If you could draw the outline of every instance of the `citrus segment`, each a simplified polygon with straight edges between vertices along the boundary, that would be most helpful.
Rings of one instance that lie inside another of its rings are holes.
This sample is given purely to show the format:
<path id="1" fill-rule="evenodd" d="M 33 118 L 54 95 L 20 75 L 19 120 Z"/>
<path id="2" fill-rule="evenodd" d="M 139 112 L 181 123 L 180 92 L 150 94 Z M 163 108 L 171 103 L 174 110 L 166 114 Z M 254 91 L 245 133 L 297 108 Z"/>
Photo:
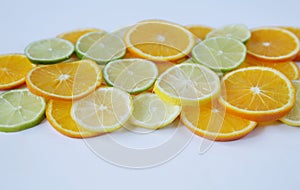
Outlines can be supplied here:
<path id="1" fill-rule="evenodd" d="M 130 28 L 125 35 L 124 39 L 128 50 L 133 54 L 138 57 L 158 61 L 175 61 L 187 56 L 190 52 L 195 43 L 195 39 L 192 33 L 185 28 L 179 25 L 164 21 L 156 20 L 151 20 L 138 23 Z"/>
<path id="2" fill-rule="evenodd" d="M 243 137 L 252 131 L 256 127 L 257 123 L 228 113 L 224 107 L 218 103 L 212 103 L 214 104 L 209 104 L 198 106 L 187 106 L 183 107 L 180 117 L 183 124 L 189 129 L 196 134 L 200 136 L 211 140 L 218 141 L 229 141 L 238 139 Z"/>
<path id="3" fill-rule="evenodd" d="M 31 93 L 26 89 L 17 89 L 15 90 L 11 90 L 0 94 L 0 131 L 9 132 L 14 132 L 22 130 L 33 127 L 40 123 L 44 119 L 44 115 L 46 106 L 46 103 L 44 99 L 35 95 Z"/>
<path id="4" fill-rule="evenodd" d="M 258 121 L 272 121 L 281 118 L 291 110 L 295 102 L 295 90 L 290 80 L 280 72 L 272 68 L 255 66 L 253 67 L 248 67 L 236 70 L 226 74 L 223 78 L 222 81 L 225 87 L 222 92 L 220 100 L 221 103 L 226 106 L 228 112 L 232 113 L 249 120 Z"/>
<path id="5" fill-rule="evenodd" d="M 57 99 L 63 99 L 67 100 L 76 99 L 83 97 L 95 90 L 99 85 L 100 87 L 102 77 L 100 69 L 96 63 L 92 61 L 86 60 L 71 62 L 51 65 L 47 65 L 33 68 L 28 74 L 26 78 L 26 83 L 29 90 L 33 93 L 37 95 L 42 96 L 46 98 Z"/>
<path id="6" fill-rule="evenodd" d="M 208 26 L 196 25 L 192 25 L 190 26 L 186 26 L 187 29 L 191 32 L 198 38 L 201 40 L 204 40 L 205 39 L 207 34 L 213 30 L 213 28 Z"/>
<path id="7" fill-rule="evenodd" d="M 285 29 L 272 27 L 274 28 L 258 28 L 251 31 L 251 37 L 246 44 L 247 48 L 249 54 L 259 59 L 270 61 L 286 61 L 294 59 L 298 53 L 300 49 L 299 40 L 293 33 Z"/>
<path id="8" fill-rule="evenodd" d="M 82 127 L 91 131 L 103 133 L 106 132 L 111 132 L 116 130 L 122 127 L 127 121 L 130 117 L 133 111 L 132 100 L 131 96 L 127 93 L 117 88 L 111 87 L 101 87 L 93 93 L 86 97 L 75 102 L 74 103 L 71 110 L 71 115 L 74 120 Z"/>
<path id="9" fill-rule="evenodd" d="M 219 36 L 230 37 L 238 40 L 242 42 L 245 42 L 250 38 L 251 34 L 251 33 L 247 26 L 243 24 L 230 24 L 213 30 L 207 34 L 206 38 L 216 37 Z"/>
<path id="10" fill-rule="evenodd" d="M 25 77 L 27 74 L 34 66 L 26 57 L 26 56 L 19 54 L 10 54 L 6 55 L 0 55 L 0 90 L 6 90 L 15 88 L 25 83 Z"/>
<path id="11" fill-rule="evenodd" d="M 86 129 L 81 128 L 73 119 L 71 116 L 71 108 L 73 103 L 72 101 L 56 100 L 49 100 L 47 104 L 46 115 L 47 119 L 53 128 L 54 128 L 60 133 L 73 138 L 84 138 L 96 136 L 100 134 L 100 133 L 93 132 Z"/>
<path id="12" fill-rule="evenodd" d="M 300 40 L 300 28 L 287 26 L 285 27 L 280 27 L 283 28 L 291 32 L 296 35 L 299 40 Z M 295 58 L 294 61 L 300 61 L 300 50 L 299 52 Z"/>

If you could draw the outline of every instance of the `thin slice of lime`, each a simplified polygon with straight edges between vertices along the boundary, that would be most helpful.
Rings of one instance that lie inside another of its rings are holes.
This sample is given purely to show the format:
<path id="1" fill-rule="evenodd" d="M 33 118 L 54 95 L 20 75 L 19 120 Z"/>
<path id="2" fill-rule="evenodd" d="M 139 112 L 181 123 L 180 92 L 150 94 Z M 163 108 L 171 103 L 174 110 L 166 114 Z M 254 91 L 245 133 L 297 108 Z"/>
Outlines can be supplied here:
<path id="1" fill-rule="evenodd" d="M 70 58 L 72 55 L 74 51 L 74 45 L 70 42 L 67 40 L 59 38 L 51 38 L 49 39 L 45 39 L 33 42 L 28 45 L 25 49 L 25 54 L 31 62 L 39 64 L 52 64 L 64 61 Z"/>
<path id="2" fill-rule="evenodd" d="M 118 35 L 105 33 L 106 32 L 92 32 L 84 35 L 79 38 L 76 44 L 75 49 L 77 56 L 82 59 L 90 59 L 97 62 L 99 64 L 105 64 L 109 62 L 110 61 L 121 58 L 125 55 L 126 51 L 126 49 L 125 45 L 123 41 Z"/>
<path id="3" fill-rule="evenodd" d="M 130 119 L 130 123 L 136 126 L 154 130 L 160 128 L 161 128 L 166 126 L 175 120 L 180 113 L 181 109 L 181 106 L 179 106 L 172 104 L 167 103 L 160 99 L 158 95 L 151 93 L 143 93 L 134 97 L 133 102 L 133 104 L 134 110 Z"/>
<path id="4" fill-rule="evenodd" d="M 121 89 L 129 93 L 134 94 L 148 90 L 154 83 L 158 75 L 158 70 L 155 64 L 151 61 L 146 60 L 142 59 L 137 59 L 131 58 L 133 59 L 125 59 L 115 60 L 110 62 L 104 67 L 103 71 L 103 75 L 104 79 L 109 86 L 113 86 Z"/>
<path id="5" fill-rule="evenodd" d="M 247 26 L 243 24 L 230 24 L 213 30 L 207 34 L 206 38 L 208 38 L 220 36 L 230 37 L 241 41 L 245 43 L 251 37 L 251 33 Z"/>
<path id="6" fill-rule="evenodd" d="M 294 106 L 290 112 L 287 115 L 279 120 L 286 124 L 292 126 L 296 126 L 300 127 L 300 80 L 292 80 L 293 84 L 296 90 L 296 102 Z"/>
<path id="7" fill-rule="evenodd" d="M 14 132 L 22 130 L 33 127 L 40 123 L 44 119 L 44 115 L 46 106 L 46 103 L 44 99 L 38 96 L 34 95 L 26 89 L 18 89 L 9 91 L 0 94 L 0 131 L 7 132 Z"/>
<path id="8" fill-rule="evenodd" d="M 215 37 L 206 39 L 195 46 L 192 51 L 192 56 L 194 60 L 198 63 L 202 64 L 217 72 L 227 72 L 236 68 L 242 63 L 244 62 L 246 56 L 247 50 L 245 45 L 241 42 L 235 39 L 227 37 Z"/>

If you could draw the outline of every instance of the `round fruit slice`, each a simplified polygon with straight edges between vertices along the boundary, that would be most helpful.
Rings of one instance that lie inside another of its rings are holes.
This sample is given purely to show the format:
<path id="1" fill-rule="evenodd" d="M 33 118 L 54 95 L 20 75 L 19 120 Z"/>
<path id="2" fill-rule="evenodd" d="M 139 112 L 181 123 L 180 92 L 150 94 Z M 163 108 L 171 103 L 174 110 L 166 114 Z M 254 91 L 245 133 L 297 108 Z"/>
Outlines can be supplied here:
<path id="1" fill-rule="evenodd" d="M 126 51 L 126 48 L 124 43 L 122 39 L 118 36 L 114 34 L 108 34 L 104 32 L 91 32 L 93 33 L 88 33 L 79 38 L 77 42 L 75 47 L 77 56 L 82 59 L 90 59 L 95 61 L 99 64 L 105 64 L 110 61 L 113 60 L 121 58 L 125 55 Z"/>
<path id="2" fill-rule="evenodd" d="M 294 86 L 296 90 L 296 102 L 294 106 L 290 112 L 282 118 L 279 120 L 288 125 L 295 126 L 300 126 L 300 82 L 299 80 L 295 80 L 293 81 L 292 81 Z"/>
<path id="3" fill-rule="evenodd" d="M 87 95 L 93 91 L 100 86 L 102 78 L 101 71 L 99 67 L 95 62 L 88 60 L 83 60 L 81 61 L 71 62 L 51 65 L 47 65 L 33 68 L 28 74 L 26 78 L 26 83 L 29 90 L 33 93 L 37 95 L 52 99 L 57 99 L 68 100 L 77 99 Z"/>
<path id="4" fill-rule="evenodd" d="M 54 100 L 49 100 L 47 104 L 46 115 L 47 119 L 52 126 L 54 128 L 59 132 L 64 135 L 74 138 L 84 138 L 93 137 L 101 134 L 102 133 L 98 133 L 91 131 L 90 131 L 81 127 L 75 122 L 71 116 L 71 108 L 73 103 L 72 101 Z"/>
<path id="5" fill-rule="evenodd" d="M 300 40 L 300 28 L 296 27 L 287 26 L 283 27 L 280 28 L 283 28 L 291 32 L 296 35 L 299 40 Z M 295 61 L 300 61 L 300 50 L 294 60 Z"/>
<path id="6" fill-rule="evenodd" d="M 299 67 L 296 63 L 292 61 L 276 62 L 268 62 L 261 60 L 259 60 L 247 55 L 245 60 L 244 63 L 238 68 L 253 66 L 261 66 L 273 68 L 281 72 L 285 75 L 291 80 L 295 80 L 299 78 L 300 74 Z"/>
<path id="7" fill-rule="evenodd" d="M 215 37 L 206 39 L 198 44 L 194 47 L 192 52 L 192 56 L 195 61 L 208 67 L 215 71 L 219 71 L 226 72 L 234 69 L 238 67 L 244 60 L 246 56 L 247 52 L 245 45 L 241 42 L 235 39 L 226 37 Z"/>
<path id="8" fill-rule="evenodd" d="M 75 102 L 74 103 L 71 110 L 71 115 L 74 120 L 82 127 L 91 131 L 103 133 L 106 132 L 111 132 L 116 130 L 122 127 L 130 117 L 133 111 L 132 100 L 131 96 L 127 93 L 117 88 L 111 87 L 103 87 L 98 89 L 93 93 L 86 97 Z"/>
<path id="9" fill-rule="evenodd" d="M 235 70 L 225 75 L 222 80 L 224 87 L 220 102 L 227 107 L 228 112 L 235 114 L 243 118 L 259 122 L 276 120 L 284 116 L 291 110 L 295 103 L 295 90 L 290 80 L 282 73 L 274 69 L 266 67 L 253 66 Z"/>
<path id="10" fill-rule="evenodd" d="M 154 83 L 158 75 L 158 70 L 156 66 L 153 62 L 147 60 L 141 59 L 123 59 L 121 60 L 117 60 L 109 62 L 103 69 L 103 76 L 106 82 L 109 86 L 113 86 L 119 88 L 132 94 L 133 94 L 148 90 Z"/>
<path id="11" fill-rule="evenodd" d="M 248 41 L 251 36 L 251 33 L 247 26 L 243 24 L 230 24 L 213 30 L 207 34 L 206 38 L 210 38 L 219 36 L 230 37 L 238 40 L 244 43 Z"/>
<path id="12" fill-rule="evenodd" d="M 211 27 L 199 25 L 192 25 L 190 26 L 186 26 L 187 29 L 191 32 L 198 38 L 201 40 L 204 40 L 205 39 L 207 34 L 213 30 L 213 28 Z"/>
<path id="13" fill-rule="evenodd" d="M 257 123 L 252 121 L 247 120 L 237 116 L 231 114 L 226 111 L 225 107 L 217 103 L 211 103 L 213 104 L 208 104 L 200 106 L 187 106 L 183 107 L 180 118 L 183 124 L 189 129 L 196 134 L 200 136 L 211 140 L 218 141 L 229 141 L 238 139 L 243 137 L 252 131 L 256 127 Z"/>
<path id="14" fill-rule="evenodd" d="M 38 124 L 44 119 L 44 115 L 46 106 L 46 103 L 44 99 L 35 95 L 31 93 L 26 89 L 17 89 L 15 90 L 11 90 L 0 94 L 0 131 L 7 132 L 14 132 L 19 131 L 36 126 Z"/>
<path id="15" fill-rule="evenodd" d="M 219 94 L 220 88 L 220 83 L 219 78 L 216 73 L 205 67 L 198 64 L 190 63 L 183 63 L 170 68 L 160 75 L 155 83 L 154 88 L 155 93 L 163 99 L 164 101 L 178 105 L 193 104 L 203 103 L 208 101 Z"/>
<path id="16" fill-rule="evenodd" d="M 63 33 L 62 33 L 58 35 L 57 34 L 57 38 L 61 38 L 67 40 L 71 42 L 75 45 L 79 38 L 84 35 L 91 32 L 104 32 L 104 31 L 99 29 L 93 28 L 86 28 L 82 29 L 79 29 Z"/>
<path id="17" fill-rule="evenodd" d="M 33 42 L 28 45 L 25 49 L 25 54 L 31 62 L 39 64 L 51 64 L 61 62 L 66 60 L 69 59 L 74 51 L 74 46 L 70 41 L 59 38 L 51 38 L 49 39 L 45 39 Z"/>
<path id="18" fill-rule="evenodd" d="M 179 25 L 164 21 L 156 20 L 150 20 L 138 23 L 130 28 L 125 35 L 125 43 L 129 51 L 136 56 L 142 58 L 158 61 L 175 61 L 185 57 L 189 54 L 196 41 L 194 35 L 185 28 Z"/>
<path id="19" fill-rule="evenodd" d="M 174 121 L 180 113 L 181 109 L 181 107 L 176 105 L 170 104 L 163 101 L 156 94 L 150 93 L 144 93 L 134 97 L 133 102 L 133 104 L 134 110 L 130 119 L 130 123 L 135 124 L 133 125 L 137 126 L 154 130 L 160 128 L 164 127 Z"/>
<path id="20" fill-rule="evenodd" d="M 258 28 L 251 31 L 251 37 L 248 41 L 246 45 L 247 46 L 248 54 L 255 57 L 259 59 L 270 61 L 286 61 L 293 60 L 297 55 L 300 49 L 300 44 L 299 40 L 296 35 L 289 31 L 285 29 L 279 28 Z"/>
<path id="21" fill-rule="evenodd" d="M 11 89 L 15 88 L 25 83 L 25 77 L 27 74 L 34 66 L 27 58 L 26 56 L 19 54 L 10 54 L 6 55 L 1 55 L 0 58 L 0 90 L 4 90 Z"/>

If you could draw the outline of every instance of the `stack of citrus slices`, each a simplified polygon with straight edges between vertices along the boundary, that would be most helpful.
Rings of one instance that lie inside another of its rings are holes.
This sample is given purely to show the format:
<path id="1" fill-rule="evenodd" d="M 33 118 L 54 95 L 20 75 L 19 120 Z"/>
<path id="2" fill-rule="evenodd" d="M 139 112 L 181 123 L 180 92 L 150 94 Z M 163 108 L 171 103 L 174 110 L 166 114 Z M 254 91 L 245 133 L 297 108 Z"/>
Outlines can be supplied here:
<path id="1" fill-rule="evenodd" d="M 63 33 L 54 38 L 48 38 L 30 43 L 25 49 L 25 54 L 0 55 L 0 90 L 6 91 L 0 95 L 0 131 L 10 132 L 23 130 L 38 125 L 46 117 L 51 126 L 64 135 L 76 138 L 92 137 L 117 130 L 128 124 L 153 130 L 167 126 L 179 117 L 183 125 L 199 136 L 216 141 L 227 141 L 242 138 L 253 130 L 259 122 L 281 121 L 291 126 L 300 126 L 299 69 L 295 61 L 299 59 L 300 45 L 298 28 L 284 27 L 263 27 L 250 30 L 244 24 L 233 24 L 215 28 L 200 25 L 186 26 L 162 20 L 146 20 L 135 24 L 119 32 L 109 32 L 93 28 L 81 29 Z"/>

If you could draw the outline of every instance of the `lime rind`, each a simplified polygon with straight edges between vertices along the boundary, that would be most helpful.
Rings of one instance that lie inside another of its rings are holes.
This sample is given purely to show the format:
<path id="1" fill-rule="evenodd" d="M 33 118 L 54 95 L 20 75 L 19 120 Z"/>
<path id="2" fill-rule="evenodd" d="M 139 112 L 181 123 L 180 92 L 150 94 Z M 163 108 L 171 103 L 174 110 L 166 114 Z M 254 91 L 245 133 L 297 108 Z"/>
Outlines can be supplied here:
<path id="1" fill-rule="evenodd" d="M 75 46 L 75 51 L 77 56 L 81 59 L 89 59 L 94 61 L 101 65 L 107 64 L 109 62 L 118 59 L 123 58 L 126 52 L 126 48 L 125 44 L 121 38 L 121 37 L 116 34 L 112 33 L 100 32 L 90 32 L 80 37 L 77 42 Z"/>
<path id="2" fill-rule="evenodd" d="M 15 90 L 11 90 L 0 94 L 0 131 L 7 132 L 15 132 L 27 129 L 35 126 L 42 122 L 45 117 L 46 102 L 44 98 L 35 95 L 28 91 L 28 89 L 17 89 Z"/>
<path id="3" fill-rule="evenodd" d="M 119 88 L 131 94 L 136 94 L 147 90 L 151 88 L 155 81 L 158 76 L 158 70 L 155 64 L 151 61 L 143 59 L 135 58 L 129 59 L 115 60 L 110 62 L 104 67 L 103 72 L 103 77 L 107 85 Z"/>
<path id="4" fill-rule="evenodd" d="M 195 61 L 217 72 L 227 72 L 232 70 L 236 68 L 243 63 L 246 57 L 247 51 L 246 46 L 241 42 L 235 39 L 227 37 L 215 37 L 206 39 L 195 46 L 192 51 L 192 56 Z"/>
<path id="5" fill-rule="evenodd" d="M 71 57 L 75 49 L 73 44 L 69 41 L 64 39 L 58 38 L 48 38 L 50 39 L 45 39 L 37 41 L 31 43 L 25 48 L 24 52 L 27 57 L 32 63 L 39 64 L 53 64 L 65 61 Z"/>
<path id="6" fill-rule="evenodd" d="M 242 41 L 240 42 L 246 43 L 249 39 L 251 37 L 251 33 L 247 26 L 243 24 L 230 24 L 213 30 L 207 34 L 206 38 L 210 38 L 220 36 L 226 37 L 230 37 Z"/>

